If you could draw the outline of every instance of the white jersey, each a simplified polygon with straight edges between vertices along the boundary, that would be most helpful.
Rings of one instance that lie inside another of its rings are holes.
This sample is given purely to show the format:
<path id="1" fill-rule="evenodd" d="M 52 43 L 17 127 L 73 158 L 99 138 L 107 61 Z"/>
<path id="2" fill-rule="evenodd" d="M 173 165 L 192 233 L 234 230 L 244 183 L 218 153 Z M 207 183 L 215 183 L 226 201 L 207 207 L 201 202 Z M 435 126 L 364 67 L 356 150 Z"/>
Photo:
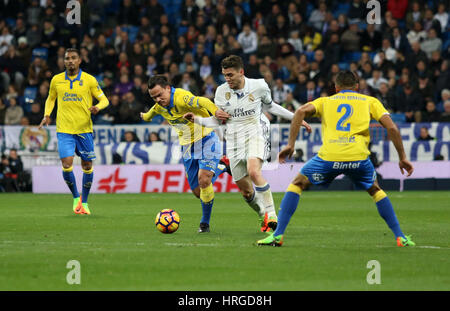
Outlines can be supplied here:
<path id="1" fill-rule="evenodd" d="M 227 120 L 225 137 L 227 142 L 227 153 L 229 157 L 245 158 L 249 156 L 253 156 L 252 152 L 248 153 L 244 149 L 253 144 L 263 144 L 264 160 L 268 155 L 270 145 L 269 141 L 270 129 L 270 122 L 262 111 L 263 105 L 270 106 L 272 102 L 271 91 L 264 79 L 253 79 L 245 78 L 244 88 L 240 90 L 234 90 L 229 87 L 228 83 L 224 83 L 217 88 L 214 101 L 219 108 L 232 116 Z M 261 152 L 257 152 L 257 156 L 261 157 Z M 260 146 L 254 148 L 260 150 Z"/>

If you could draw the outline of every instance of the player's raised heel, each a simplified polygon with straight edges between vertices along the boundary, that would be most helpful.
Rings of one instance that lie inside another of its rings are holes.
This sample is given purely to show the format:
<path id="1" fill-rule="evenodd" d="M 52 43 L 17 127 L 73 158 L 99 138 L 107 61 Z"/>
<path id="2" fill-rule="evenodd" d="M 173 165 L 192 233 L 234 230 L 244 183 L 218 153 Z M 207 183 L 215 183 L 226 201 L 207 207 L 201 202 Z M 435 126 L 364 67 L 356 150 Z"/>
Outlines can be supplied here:
<path id="1" fill-rule="evenodd" d="M 198 228 L 198 233 L 205 233 L 210 232 L 210 227 L 208 223 L 200 223 L 199 230 Z"/>
<path id="2" fill-rule="evenodd" d="M 283 235 L 275 236 L 272 234 L 261 240 L 257 241 L 257 245 L 260 246 L 273 246 L 278 247 L 282 246 L 283 242 Z"/>
<path id="3" fill-rule="evenodd" d="M 401 247 L 410 246 L 415 246 L 416 244 L 411 240 L 411 236 L 405 236 L 405 238 L 399 237 L 397 237 L 397 246 Z"/>

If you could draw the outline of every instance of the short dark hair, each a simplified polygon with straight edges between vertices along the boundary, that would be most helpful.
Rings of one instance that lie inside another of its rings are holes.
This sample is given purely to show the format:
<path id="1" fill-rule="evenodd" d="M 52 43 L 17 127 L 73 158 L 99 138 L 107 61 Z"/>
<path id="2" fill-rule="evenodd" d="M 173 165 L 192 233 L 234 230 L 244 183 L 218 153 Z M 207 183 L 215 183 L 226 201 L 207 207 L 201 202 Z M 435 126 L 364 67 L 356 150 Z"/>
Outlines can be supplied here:
<path id="1" fill-rule="evenodd" d="M 340 87 L 347 87 L 351 88 L 355 87 L 358 82 L 358 78 L 355 73 L 349 70 L 343 70 L 345 71 L 340 71 L 337 75 L 335 80 L 335 84 Z"/>
<path id="2" fill-rule="evenodd" d="M 162 75 L 155 75 L 150 78 L 148 82 L 148 88 L 149 90 L 154 88 L 157 85 L 159 85 L 164 88 L 170 85 L 168 80 L 166 76 Z"/>
<path id="3" fill-rule="evenodd" d="M 80 57 L 81 55 L 79 50 L 75 48 L 70 48 L 66 49 L 65 53 L 67 53 L 71 52 L 75 53 Z"/>
<path id="4" fill-rule="evenodd" d="M 222 60 L 221 65 L 222 68 L 224 69 L 233 68 L 237 70 L 243 69 L 244 67 L 242 58 L 236 55 L 230 55 Z"/>

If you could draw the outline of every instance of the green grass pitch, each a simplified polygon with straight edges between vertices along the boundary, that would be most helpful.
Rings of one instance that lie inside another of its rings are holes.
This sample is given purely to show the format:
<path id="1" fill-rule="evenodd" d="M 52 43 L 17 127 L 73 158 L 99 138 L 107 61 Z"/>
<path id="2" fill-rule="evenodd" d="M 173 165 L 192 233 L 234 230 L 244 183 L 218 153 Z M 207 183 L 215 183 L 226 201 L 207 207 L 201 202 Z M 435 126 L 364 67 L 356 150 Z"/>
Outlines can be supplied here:
<path id="1" fill-rule="evenodd" d="M 0 194 L 0 290 L 194 290 L 250 290 L 450 290 L 450 205 L 450 192 L 388 192 L 404 232 L 412 235 L 418 247 L 396 248 L 393 235 L 379 215 L 370 197 L 364 192 L 304 192 L 286 233 L 283 247 L 256 247 L 255 241 L 265 236 L 259 229 L 256 215 L 245 203 L 239 194 L 216 194 L 211 224 L 212 233 L 198 235 L 197 230 L 201 214 L 199 202 L 190 194 L 94 194 L 90 196 L 91 216 L 73 214 L 71 195 Z M 181 224 L 177 233 L 164 235 L 157 231 L 154 224 L 155 215 L 163 208 L 173 208 L 181 215 Z M 68 285 L 65 278 L 70 271 L 66 266 L 69 260 L 79 260 L 80 266 L 81 284 Z M 366 267 L 369 260 L 377 260 L 380 264 L 381 284 L 368 285 L 366 278 L 371 269 Z M 283 193 L 278 193 L 273 196 L 278 207 Z"/>

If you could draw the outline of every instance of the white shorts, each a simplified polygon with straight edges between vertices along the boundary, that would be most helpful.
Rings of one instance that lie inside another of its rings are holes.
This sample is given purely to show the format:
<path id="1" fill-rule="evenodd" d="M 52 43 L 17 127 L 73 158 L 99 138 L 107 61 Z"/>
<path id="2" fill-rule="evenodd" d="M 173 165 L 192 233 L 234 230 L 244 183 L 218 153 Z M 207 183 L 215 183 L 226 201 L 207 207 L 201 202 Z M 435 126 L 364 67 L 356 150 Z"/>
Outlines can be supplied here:
<path id="1" fill-rule="evenodd" d="M 269 157 L 270 153 L 270 142 L 261 136 L 257 136 L 249 140 L 241 147 L 232 147 L 227 145 L 227 156 L 230 161 L 230 167 L 232 175 L 234 181 L 238 181 L 247 176 L 248 175 L 247 166 L 247 160 L 250 158 L 258 158 L 264 161 Z"/>

